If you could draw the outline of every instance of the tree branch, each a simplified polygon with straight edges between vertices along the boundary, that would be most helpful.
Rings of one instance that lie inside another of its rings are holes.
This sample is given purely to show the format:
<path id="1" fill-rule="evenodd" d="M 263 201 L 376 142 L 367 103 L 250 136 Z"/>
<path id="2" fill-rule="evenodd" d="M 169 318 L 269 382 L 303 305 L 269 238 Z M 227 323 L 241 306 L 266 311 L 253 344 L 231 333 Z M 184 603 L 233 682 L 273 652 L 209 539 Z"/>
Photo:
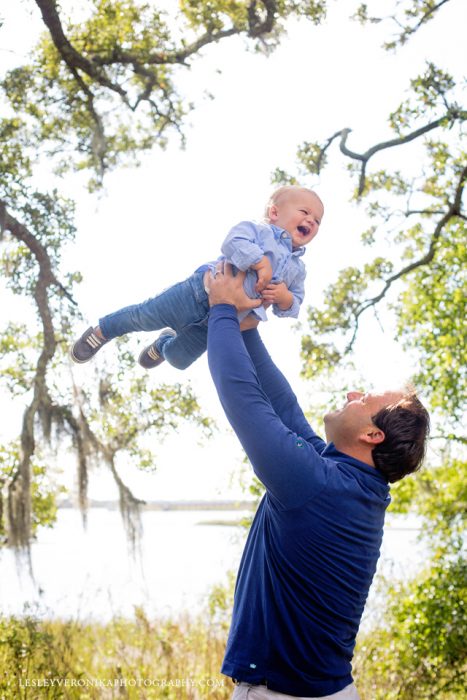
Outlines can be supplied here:
<path id="1" fill-rule="evenodd" d="M 241 33 L 240 29 L 233 27 L 232 28 L 215 32 L 207 32 L 190 44 L 183 48 L 170 52 L 153 53 L 144 56 L 144 61 L 141 60 L 141 56 L 128 50 L 116 46 L 112 48 L 112 52 L 108 56 L 97 55 L 93 55 L 92 62 L 95 66 L 105 66 L 117 64 L 137 66 L 150 65 L 165 65 L 176 64 L 187 65 L 186 60 L 205 46 L 219 41 L 223 39 Z"/>
<path id="2" fill-rule="evenodd" d="M 369 160 L 380 151 L 406 144 L 441 126 L 447 119 L 453 122 L 457 120 L 467 120 L 467 111 L 459 109 L 457 105 L 449 107 L 444 115 L 433 121 L 403 136 L 387 140 L 374 145 L 361 154 L 348 148 L 347 141 L 352 129 L 348 128 L 341 129 L 333 134 L 319 149 L 319 153 L 316 162 L 316 170 L 319 175 L 325 154 L 328 149 L 334 140 L 340 137 L 339 146 L 341 153 L 352 160 L 359 161 L 361 164 L 358 191 L 358 197 L 361 197 L 364 191 L 366 182 L 366 170 Z"/>
<path id="3" fill-rule="evenodd" d="M 412 27 L 405 27 L 401 37 L 405 39 L 409 36 L 413 34 L 425 23 L 445 4 L 451 0 L 441 0 L 435 5 L 429 7 L 427 11 L 422 14 L 421 18 L 417 24 Z"/>
<path id="4" fill-rule="evenodd" d="M 55 354 L 56 342 L 51 309 L 49 303 L 49 288 L 59 283 L 53 271 L 50 258 L 46 250 L 33 234 L 8 213 L 4 202 L 0 201 L 2 227 L 10 232 L 12 236 L 26 245 L 36 259 L 39 270 L 33 294 L 37 309 L 42 323 L 43 339 L 42 349 L 36 364 L 33 385 L 33 398 L 24 411 L 20 441 L 21 445 L 21 454 L 20 461 L 8 488 L 8 541 L 11 546 L 20 550 L 29 550 L 31 527 L 31 460 L 35 450 L 35 421 L 37 416 L 45 413 L 50 401 L 46 380 L 47 366 Z"/>
<path id="5" fill-rule="evenodd" d="M 413 215 L 427 215 L 431 216 L 440 215 L 443 213 L 441 210 L 419 209 L 408 209 L 399 213 L 403 214 L 407 218 Z M 460 212 L 458 216 L 461 216 Z"/>
<path id="6" fill-rule="evenodd" d="M 76 68 L 82 71 L 102 86 L 106 87 L 113 91 L 118 93 L 121 97 L 126 98 L 126 92 L 117 84 L 110 81 L 106 75 L 97 66 L 93 60 L 89 60 L 76 50 L 65 35 L 57 9 L 57 5 L 56 0 L 35 0 L 41 12 L 43 20 L 49 31 L 54 44 L 64 61 L 76 77 Z"/>
<path id="7" fill-rule="evenodd" d="M 149 54 L 142 59 L 140 55 L 117 46 L 112 47 L 111 52 L 106 56 L 94 55 L 89 59 L 77 51 L 66 36 L 58 13 L 56 0 L 35 0 L 41 12 L 43 20 L 49 31 L 53 42 L 59 53 L 81 86 L 89 96 L 89 90 L 82 81 L 78 80 L 77 70 L 82 71 L 98 84 L 115 92 L 127 103 L 128 99 L 127 92 L 117 83 L 113 82 L 100 67 L 118 64 L 123 65 L 131 65 L 135 73 L 141 74 L 144 66 L 156 65 L 179 64 L 186 65 L 186 60 L 205 46 L 244 32 L 242 28 L 234 25 L 228 29 L 223 29 L 216 32 L 207 32 L 191 43 L 180 49 Z M 256 11 L 258 2 L 253 0 L 248 7 L 249 27 L 247 33 L 250 37 L 255 38 L 272 31 L 278 9 L 276 0 L 263 0 L 262 4 L 266 10 L 266 18 L 261 22 Z M 155 81 L 155 75 L 150 73 L 148 77 L 151 81 Z M 140 96 L 138 102 L 146 98 Z M 148 92 L 145 86 L 144 93 Z"/>
<path id="8" fill-rule="evenodd" d="M 347 138 L 352 129 L 346 128 L 337 133 L 331 138 L 334 139 L 337 135 L 341 134 L 340 147 L 340 151 L 346 156 L 353 160 L 357 160 L 362 163 L 358 190 L 358 197 L 362 195 L 365 187 L 366 177 L 366 167 L 370 159 L 377 153 L 381 151 L 408 143 L 416 139 L 434 129 L 438 128 L 446 118 L 455 119 L 460 118 L 467 119 L 467 112 L 459 112 L 458 110 L 448 111 L 448 112 L 438 119 L 423 126 L 404 136 L 392 139 L 376 144 L 363 153 L 358 153 L 347 148 Z M 325 147 L 329 147 L 329 141 Z"/>
<path id="9" fill-rule="evenodd" d="M 132 553 L 134 553 L 140 541 L 142 529 L 140 515 L 140 507 L 147 502 L 136 497 L 127 485 L 123 481 L 115 466 L 115 456 L 121 446 L 112 447 L 99 439 L 90 426 L 84 411 L 81 393 L 73 381 L 73 388 L 74 398 L 78 408 L 79 416 L 77 420 L 69 410 L 66 411 L 65 417 L 71 428 L 77 442 L 78 448 L 81 444 L 81 449 L 78 449 L 79 466 L 80 506 L 84 518 L 86 513 L 87 501 L 87 460 L 90 450 L 94 451 L 96 455 L 100 455 L 111 472 L 119 493 L 119 501 L 120 511 Z"/>
<path id="10" fill-rule="evenodd" d="M 58 279 L 52 269 L 50 258 L 45 248 L 29 230 L 8 212 L 7 207 L 4 201 L 0 199 L 0 235 L 5 231 L 9 231 L 14 238 L 23 242 L 29 249 L 35 257 L 39 265 L 41 280 L 46 286 L 56 286 L 73 305 L 77 306 L 77 303 L 69 292 Z"/>
<path id="11" fill-rule="evenodd" d="M 316 165 L 317 173 L 320 173 L 325 154 L 328 149 L 334 140 L 338 137 L 345 132 L 350 133 L 351 129 L 345 129 L 338 131 L 334 134 L 328 139 L 323 147 L 321 147 Z"/>
<path id="12" fill-rule="evenodd" d="M 124 65 L 155 65 L 178 64 L 186 65 L 186 60 L 206 46 L 220 41 L 225 38 L 237 35 L 243 32 L 242 28 L 234 26 L 214 32 L 206 32 L 194 41 L 180 49 L 149 54 L 141 62 L 141 56 L 135 53 L 117 46 L 113 47 L 111 52 L 108 56 L 93 55 L 92 62 L 95 66 L 111 65 L 117 63 Z M 257 1 L 253 0 L 248 7 L 248 14 L 249 26 L 247 34 L 252 38 L 257 38 L 264 34 L 270 33 L 274 27 L 276 15 L 278 11 L 277 2 L 273 0 L 263 0 L 262 4 L 266 10 L 266 19 L 261 23 L 256 12 Z M 36 0 L 36 2 L 50 2 L 50 0 Z"/>
<path id="13" fill-rule="evenodd" d="M 65 33 L 61 20 L 57 0 L 35 0 L 55 47 L 84 95 L 87 109 L 95 125 L 92 136 L 90 147 L 98 163 L 98 173 L 101 179 L 106 168 L 105 159 L 107 148 L 107 143 L 102 116 L 97 112 L 92 85 L 100 86 L 118 95 L 126 106 L 134 112 L 142 102 L 146 102 L 155 115 L 162 118 L 163 122 L 158 134 L 159 138 L 167 126 L 173 126 L 181 134 L 177 112 L 167 90 L 158 77 L 155 66 L 178 64 L 188 66 L 187 59 L 198 52 L 205 46 L 239 34 L 244 33 L 253 38 L 257 38 L 273 30 L 278 9 L 277 0 L 252 0 L 247 8 L 248 18 L 248 27 L 238 26 L 233 22 L 231 27 L 217 31 L 207 31 L 190 44 L 171 50 L 154 52 L 143 55 L 139 50 L 125 49 L 117 45 L 111 46 L 105 55 L 91 54 L 86 56 L 75 48 Z M 111 79 L 106 68 L 128 66 L 134 75 L 142 79 L 142 87 L 130 103 L 130 96 L 123 81 L 115 78 Z M 167 114 L 157 106 L 152 95 L 155 88 L 160 89 L 168 107 Z M 259 11 L 260 5 L 265 11 L 263 21 Z M 85 81 L 84 75 L 91 80 Z"/>
<path id="14" fill-rule="evenodd" d="M 410 36 L 417 32 L 423 24 L 430 20 L 435 13 L 445 4 L 451 0 L 440 0 L 438 3 L 430 6 L 426 10 L 421 12 L 421 17 L 415 25 L 410 26 L 400 19 L 395 15 L 387 15 L 383 17 L 367 16 L 366 11 L 362 14 L 361 12 L 357 12 L 354 18 L 359 20 L 363 23 L 367 22 L 376 23 L 389 20 L 395 23 L 400 30 L 399 39 L 384 44 L 384 48 L 394 48 L 397 43 L 404 44 Z M 410 19 L 415 19 L 418 15 L 414 12 Z M 366 9 L 366 5 L 363 7 Z"/>
<path id="15" fill-rule="evenodd" d="M 461 172 L 457 186 L 454 194 L 454 198 L 447 210 L 438 222 L 431 238 L 430 245 L 424 256 L 404 267 L 389 277 L 386 281 L 380 293 L 372 298 L 360 303 L 354 313 L 354 329 L 352 337 L 345 351 L 346 353 L 351 350 L 356 339 L 360 317 L 368 308 L 373 307 L 382 300 L 394 282 L 400 279 L 419 267 L 429 264 L 434 258 L 436 251 L 436 245 L 443 229 L 452 217 L 461 216 L 462 199 L 466 178 L 467 180 L 467 165 Z"/>
<path id="16" fill-rule="evenodd" d="M 442 433 L 437 435 L 430 435 L 428 439 L 431 440 L 445 440 L 450 442 L 454 441 L 463 444 L 467 445 L 467 436 L 462 436 L 451 433 L 447 434 Z"/>
<path id="17" fill-rule="evenodd" d="M 270 33 L 274 26 L 275 20 L 275 16 L 277 12 L 277 2 L 274 0 L 262 0 L 262 4 L 266 10 L 266 19 L 261 23 L 256 12 L 256 7 L 258 3 L 254 0 L 250 4 L 248 8 L 249 32 L 248 31 L 249 36 L 256 38 L 264 34 Z"/>
<path id="18" fill-rule="evenodd" d="M 21 459 L 8 487 L 8 543 L 19 550 L 29 550 L 31 527 L 31 462 L 35 449 L 35 418 L 40 417 L 47 433 L 50 416 L 51 401 L 46 381 L 47 368 L 55 353 L 56 343 L 52 313 L 49 302 L 50 287 L 58 287 L 71 303 L 77 305 L 71 295 L 58 280 L 53 270 L 50 258 L 47 251 L 37 238 L 23 225 L 10 215 L 4 202 L 0 199 L 0 231 L 8 230 L 13 237 L 25 244 L 35 258 L 39 269 L 34 288 L 33 295 L 42 326 L 43 340 L 42 349 L 37 360 L 33 382 L 33 398 L 24 411 L 20 440 L 21 444 Z"/>

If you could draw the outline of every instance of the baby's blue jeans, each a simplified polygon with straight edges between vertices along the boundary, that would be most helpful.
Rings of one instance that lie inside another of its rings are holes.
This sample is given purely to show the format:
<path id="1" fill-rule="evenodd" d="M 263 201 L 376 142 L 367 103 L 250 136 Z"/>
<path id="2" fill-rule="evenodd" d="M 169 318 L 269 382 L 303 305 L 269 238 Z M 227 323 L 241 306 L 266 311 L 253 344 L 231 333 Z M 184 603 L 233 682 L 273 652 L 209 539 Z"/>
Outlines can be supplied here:
<path id="1" fill-rule="evenodd" d="M 135 331 L 155 331 L 168 326 L 178 332 L 176 337 L 167 336 L 156 342 L 156 349 L 170 364 L 179 369 L 184 369 L 194 362 L 207 348 L 207 327 L 209 308 L 208 297 L 203 284 L 204 271 L 197 271 L 186 280 L 168 288 L 156 296 L 141 303 L 125 307 L 100 319 L 99 325 L 104 336 L 108 340 Z"/>

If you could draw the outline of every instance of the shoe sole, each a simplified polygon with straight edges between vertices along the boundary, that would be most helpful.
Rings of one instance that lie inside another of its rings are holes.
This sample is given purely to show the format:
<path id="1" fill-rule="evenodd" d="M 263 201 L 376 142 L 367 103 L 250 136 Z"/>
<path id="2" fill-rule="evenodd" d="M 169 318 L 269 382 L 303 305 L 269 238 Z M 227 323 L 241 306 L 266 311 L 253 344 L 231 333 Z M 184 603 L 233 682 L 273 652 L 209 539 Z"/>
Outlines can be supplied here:
<path id="1" fill-rule="evenodd" d="M 141 363 L 141 358 L 145 355 L 147 351 L 154 343 L 152 343 L 145 347 L 141 352 L 138 358 L 138 362 L 144 369 L 148 370 L 153 369 L 159 366 L 165 361 L 165 358 L 161 356 L 159 361 L 155 364 L 149 367 L 148 367 Z M 156 341 L 163 335 L 168 335 L 176 338 L 177 332 L 170 328 L 166 328 L 162 329 Z"/>
<path id="2" fill-rule="evenodd" d="M 81 360 L 76 357 L 73 352 L 73 351 L 72 347 L 69 352 L 70 357 L 72 360 L 74 362 L 78 364 L 83 364 L 89 362 L 94 356 L 91 357 L 85 360 Z"/>

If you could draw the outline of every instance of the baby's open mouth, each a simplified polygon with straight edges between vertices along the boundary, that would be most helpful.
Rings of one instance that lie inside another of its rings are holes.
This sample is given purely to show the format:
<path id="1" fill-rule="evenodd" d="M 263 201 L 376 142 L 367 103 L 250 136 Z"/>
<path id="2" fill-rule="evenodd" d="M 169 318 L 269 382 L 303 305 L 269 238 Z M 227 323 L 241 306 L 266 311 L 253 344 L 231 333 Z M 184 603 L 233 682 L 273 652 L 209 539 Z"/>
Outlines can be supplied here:
<path id="1" fill-rule="evenodd" d="M 307 236 L 310 232 L 310 228 L 309 228 L 305 226 L 298 226 L 297 229 L 299 233 L 303 236 Z"/>

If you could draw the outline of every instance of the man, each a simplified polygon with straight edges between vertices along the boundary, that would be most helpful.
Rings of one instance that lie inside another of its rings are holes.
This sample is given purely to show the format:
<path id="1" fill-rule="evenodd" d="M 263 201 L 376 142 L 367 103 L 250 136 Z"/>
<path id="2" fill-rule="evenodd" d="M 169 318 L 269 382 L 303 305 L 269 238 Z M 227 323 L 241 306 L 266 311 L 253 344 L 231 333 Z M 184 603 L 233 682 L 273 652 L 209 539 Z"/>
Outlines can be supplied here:
<path id="1" fill-rule="evenodd" d="M 226 414 L 266 490 L 249 533 L 238 574 L 232 621 L 222 672 L 237 681 L 234 699 L 262 700 L 269 698 L 330 698 L 337 700 L 359 700 L 351 673 L 351 662 L 358 628 L 379 555 L 385 511 L 390 501 L 388 484 L 418 469 L 423 459 L 429 424 L 428 414 L 412 392 L 390 391 L 381 394 L 350 392 L 343 407 L 324 416 L 328 445 L 310 428 L 289 385 L 269 356 L 255 327 L 241 333 L 236 312 L 256 304 L 243 293 L 241 274 L 234 277 L 228 264 L 210 282 L 209 298 L 211 306 L 208 335 L 208 357 L 211 374 Z"/>

